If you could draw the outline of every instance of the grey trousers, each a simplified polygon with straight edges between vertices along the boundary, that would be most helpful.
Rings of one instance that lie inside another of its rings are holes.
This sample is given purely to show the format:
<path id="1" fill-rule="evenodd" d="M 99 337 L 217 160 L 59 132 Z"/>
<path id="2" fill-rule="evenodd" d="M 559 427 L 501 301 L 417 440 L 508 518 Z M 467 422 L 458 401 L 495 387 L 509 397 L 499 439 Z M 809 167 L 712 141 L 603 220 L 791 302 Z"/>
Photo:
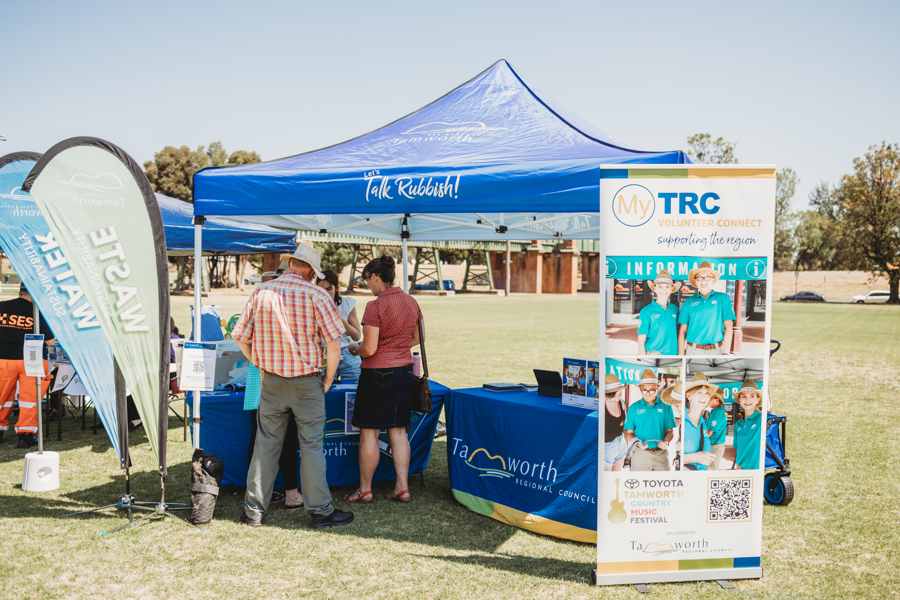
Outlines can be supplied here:
<path id="1" fill-rule="evenodd" d="M 306 509 L 315 514 L 326 516 L 334 511 L 332 500 L 326 477 L 326 458 L 323 451 L 325 416 L 325 401 L 321 376 L 286 378 L 267 373 L 263 377 L 259 410 L 258 430 L 252 458 L 247 477 L 247 489 L 245 499 L 245 512 L 250 519 L 257 520 L 261 519 L 270 502 L 278 467 L 279 459 L 287 428 L 288 419 L 295 418 L 301 458 L 300 473 L 302 492 Z"/>

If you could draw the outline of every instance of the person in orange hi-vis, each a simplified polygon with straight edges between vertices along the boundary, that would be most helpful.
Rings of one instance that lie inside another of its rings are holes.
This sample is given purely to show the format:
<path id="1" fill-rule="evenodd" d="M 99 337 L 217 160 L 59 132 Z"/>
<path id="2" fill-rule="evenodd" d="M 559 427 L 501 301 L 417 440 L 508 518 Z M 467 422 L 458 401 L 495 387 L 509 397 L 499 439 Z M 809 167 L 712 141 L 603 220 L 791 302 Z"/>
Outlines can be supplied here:
<path id="1" fill-rule="evenodd" d="M 0 443 L 9 427 L 9 417 L 12 412 L 18 384 L 19 418 L 15 428 L 18 435 L 18 448 L 26 449 L 37 444 L 38 421 L 37 417 L 39 408 L 34 378 L 26 376 L 23 353 L 25 336 L 34 332 L 34 307 L 31 297 L 23 284 L 16 299 L 0 302 Z M 47 359 L 47 351 L 45 345 L 44 354 L 44 370 L 46 375 L 41 382 L 41 398 L 45 394 L 50 382 Z M 54 336 L 41 315 L 39 328 L 44 335 L 46 345 L 52 345 Z"/>

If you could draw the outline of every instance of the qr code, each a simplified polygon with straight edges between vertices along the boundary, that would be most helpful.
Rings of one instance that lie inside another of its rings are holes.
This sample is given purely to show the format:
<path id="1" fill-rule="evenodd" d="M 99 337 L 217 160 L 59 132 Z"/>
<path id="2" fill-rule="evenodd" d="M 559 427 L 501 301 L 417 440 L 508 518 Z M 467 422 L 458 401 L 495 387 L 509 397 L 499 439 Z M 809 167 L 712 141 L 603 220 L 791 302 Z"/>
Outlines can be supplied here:
<path id="1" fill-rule="evenodd" d="M 709 479 L 708 516 L 708 522 L 738 522 L 751 520 L 752 478 L 728 478 L 724 479 Z"/>
<path id="2" fill-rule="evenodd" d="M 201 374 L 204 373 L 204 363 L 202 362 L 197 361 L 192 363 L 192 372 L 197 374 Z"/>
<path id="3" fill-rule="evenodd" d="M 29 361 L 34 363 L 37 359 L 36 351 L 34 350 L 29 350 Z"/>

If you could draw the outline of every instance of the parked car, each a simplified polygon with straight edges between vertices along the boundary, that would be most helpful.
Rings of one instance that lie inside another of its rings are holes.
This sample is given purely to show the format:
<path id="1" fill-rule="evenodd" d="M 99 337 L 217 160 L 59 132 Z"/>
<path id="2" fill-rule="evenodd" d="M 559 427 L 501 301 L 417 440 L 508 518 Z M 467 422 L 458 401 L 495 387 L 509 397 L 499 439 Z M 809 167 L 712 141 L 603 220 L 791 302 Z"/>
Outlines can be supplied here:
<path id="1" fill-rule="evenodd" d="M 436 291 L 439 289 L 437 280 L 431 280 L 423 284 L 419 284 L 415 285 L 414 290 L 431 290 Z M 446 291 L 455 291 L 456 289 L 455 284 L 452 280 L 448 279 L 443 279 L 443 289 Z"/>
<path id="2" fill-rule="evenodd" d="M 809 291 L 802 291 L 792 295 L 782 296 L 780 300 L 783 301 L 796 301 L 819 302 L 825 302 L 826 300 L 824 295 Z"/>
<path id="3" fill-rule="evenodd" d="M 864 304 L 869 303 L 886 303 L 890 297 L 890 292 L 881 290 L 879 291 L 872 291 L 866 294 L 859 295 L 852 297 L 852 302 Z"/>
<path id="4" fill-rule="evenodd" d="M 248 285 L 261 283 L 261 279 L 262 279 L 260 275 L 252 275 L 244 278 L 244 285 Z"/>

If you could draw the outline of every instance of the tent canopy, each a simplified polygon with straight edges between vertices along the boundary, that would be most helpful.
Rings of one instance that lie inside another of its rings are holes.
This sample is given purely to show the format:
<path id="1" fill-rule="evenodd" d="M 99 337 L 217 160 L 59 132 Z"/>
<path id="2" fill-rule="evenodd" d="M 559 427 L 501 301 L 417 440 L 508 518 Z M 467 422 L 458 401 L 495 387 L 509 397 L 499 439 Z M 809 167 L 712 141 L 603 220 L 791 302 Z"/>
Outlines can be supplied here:
<path id="1" fill-rule="evenodd" d="M 689 162 L 683 152 L 644 152 L 629 147 L 582 121 L 543 93 L 525 83 L 506 61 L 500 60 L 479 75 L 425 107 L 378 130 L 327 148 L 265 163 L 203 170 L 194 175 L 195 215 L 235 218 L 291 229 L 393 239 L 432 240 L 583 239 L 599 237 L 599 165 L 606 163 L 679 164 Z"/>
<path id="2" fill-rule="evenodd" d="M 295 234 L 262 225 L 244 223 L 228 220 L 211 219 L 206 222 L 203 234 L 202 247 L 204 255 L 225 255 L 292 252 L 296 249 Z M 164 226 L 168 255 L 173 256 L 192 256 L 194 251 L 194 227 L 192 223 L 193 209 L 189 203 L 159 194 L 156 195 Z"/>

